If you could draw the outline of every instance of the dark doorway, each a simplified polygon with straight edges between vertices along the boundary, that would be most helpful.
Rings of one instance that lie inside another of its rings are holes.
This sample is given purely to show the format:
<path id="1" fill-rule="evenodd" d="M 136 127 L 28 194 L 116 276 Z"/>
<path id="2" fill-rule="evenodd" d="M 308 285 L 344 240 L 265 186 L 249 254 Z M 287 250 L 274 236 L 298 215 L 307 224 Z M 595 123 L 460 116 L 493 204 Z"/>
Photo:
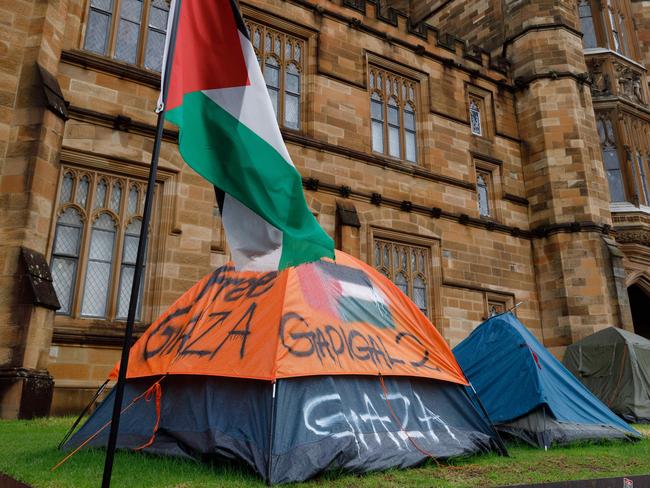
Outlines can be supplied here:
<path id="1" fill-rule="evenodd" d="M 635 333 L 644 337 L 650 339 L 650 297 L 639 285 L 633 285 L 628 288 L 628 292 Z"/>

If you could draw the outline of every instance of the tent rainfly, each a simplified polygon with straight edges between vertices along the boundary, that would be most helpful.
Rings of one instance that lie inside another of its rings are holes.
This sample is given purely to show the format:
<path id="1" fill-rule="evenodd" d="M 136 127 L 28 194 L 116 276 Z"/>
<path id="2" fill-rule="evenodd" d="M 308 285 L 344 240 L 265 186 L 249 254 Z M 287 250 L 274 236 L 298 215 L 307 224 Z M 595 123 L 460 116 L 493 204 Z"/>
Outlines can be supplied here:
<path id="1" fill-rule="evenodd" d="M 630 422 L 650 422 L 650 340 L 617 327 L 611 327 L 595 333 L 571 345 L 566 349 L 563 361 L 565 366 L 614 412 Z"/>
<path id="2" fill-rule="evenodd" d="M 490 318 L 481 324 L 464 340 L 453 351 L 467 378 L 476 390 L 491 420 L 501 432 L 521 439 L 533 445 L 545 448 L 578 440 L 634 439 L 640 435 L 612 412 L 599 400 L 556 359 L 510 311 Z"/>
<path id="3" fill-rule="evenodd" d="M 304 480 L 331 467 L 356 472 L 417 465 L 428 457 L 445 458 L 500 448 L 496 433 L 469 397 L 464 376 L 443 338 L 414 304 L 384 276 L 360 261 L 337 251 L 335 262 L 327 258 L 277 272 L 237 272 L 230 263 L 202 279 L 152 324 L 131 349 L 125 396 L 117 443 L 118 448 L 201 459 L 211 458 L 236 460 L 248 465 L 271 484 Z M 113 401 L 112 393 L 63 447 L 67 450 L 85 446 L 105 446 Z"/>

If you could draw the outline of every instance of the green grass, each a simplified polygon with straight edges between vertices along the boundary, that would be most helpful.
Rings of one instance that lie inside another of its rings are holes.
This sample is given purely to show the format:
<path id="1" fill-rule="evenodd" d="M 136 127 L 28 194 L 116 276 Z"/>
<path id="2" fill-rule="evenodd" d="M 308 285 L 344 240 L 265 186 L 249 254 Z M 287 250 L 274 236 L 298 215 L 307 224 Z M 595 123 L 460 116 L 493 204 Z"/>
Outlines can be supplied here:
<path id="1" fill-rule="evenodd" d="M 432 462 L 415 469 L 395 470 L 358 476 L 330 473 L 298 486 L 311 487 L 318 485 L 341 487 L 387 487 L 417 486 L 456 487 L 497 486 L 501 485 L 642 474 L 650 474 L 650 438 L 633 443 L 586 444 L 552 449 L 547 452 L 521 445 L 509 446 L 511 457 L 505 458 L 494 455 L 473 456 L 438 466 Z M 97 487 L 100 483 L 104 458 L 104 451 L 81 451 L 53 473 L 49 469 L 63 457 L 56 446 L 71 423 L 71 418 L 53 418 L 30 421 L 0 421 L 0 471 L 37 488 L 74 488 Z M 217 464 L 211 465 L 169 458 L 154 457 L 136 453 L 118 452 L 115 459 L 113 487 L 137 487 L 178 488 L 264 486 L 256 475 L 238 466 Z M 650 426 L 635 426 L 648 437 L 650 436 Z"/>

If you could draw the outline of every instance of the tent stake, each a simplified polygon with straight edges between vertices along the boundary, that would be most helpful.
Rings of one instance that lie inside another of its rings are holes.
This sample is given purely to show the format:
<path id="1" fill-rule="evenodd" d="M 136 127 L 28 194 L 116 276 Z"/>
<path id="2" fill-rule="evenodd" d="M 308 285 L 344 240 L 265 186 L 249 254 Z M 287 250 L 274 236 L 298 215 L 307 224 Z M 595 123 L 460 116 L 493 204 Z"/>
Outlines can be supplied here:
<path id="1" fill-rule="evenodd" d="M 275 425 L 276 397 L 276 381 L 273 381 L 272 386 L 272 395 L 271 410 L 269 432 L 268 452 L 269 452 L 268 458 L 267 469 L 267 485 L 272 487 L 272 482 L 271 478 L 272 472 L 272 454 Z M 279 379 L 277 381 L 279 384 Z"/>
<path id="2" fill-rule="evenodd" d="M 141 233 L 139 240 L 126 324 L 117 383 L 115 387 L 115 395 L 110 432 L 106 452 L 105 462 L 102 480 L 102 488 L 110 488 L 113 464 L 125 387 L 129 356 L 138 301 L 146 251 L 149 226 L 151 216 L 160 150 L 164 127 L 165 104 L 171 76 L 172 61 L 175 44 L 180 8 L 180 4 L 172 3 L 172 18 L 169 36 L 169 43 L 163 77 L 163 83 L 161 96 L 162 106 L 158 113 L 156 132 L 152 153 L 142 222 Z"/>

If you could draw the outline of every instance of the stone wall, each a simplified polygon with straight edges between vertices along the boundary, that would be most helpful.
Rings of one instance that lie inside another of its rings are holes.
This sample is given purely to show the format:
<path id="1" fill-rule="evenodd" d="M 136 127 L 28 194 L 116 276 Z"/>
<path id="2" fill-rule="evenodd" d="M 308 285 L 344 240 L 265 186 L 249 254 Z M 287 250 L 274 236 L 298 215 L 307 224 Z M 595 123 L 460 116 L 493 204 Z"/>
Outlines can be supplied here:
<path id="1" fill-rule="evenodd" d="M 428 264 L 430 318 L 453 347 L 487 316 L 490 300 L 509 308 L 521 302 L 516 315 L 558 356 L 566 344 L 604 326 L 626 325 L 613 277 L 621 272 L 613 264 L 617 246 L 608 236 L 611 223 L 607 186 L 601 160 L 590 92 L 580 75 L 586 70 L 572 2 L 557 0 L 539 2 L 483 0 L 479 2 L 416 2 L 242 0 L 244 17 L 304 41 L 300 130 L 283 130 L 288 149 L 304 180 L 307 202 L 323 227 L 343 250 L 372 263 L 374 237 L 425 247 L 431 260 Z M 18 1 L 18 8 L 32 13 L 32 21 L 3 30 L 6 79 L 0 122 L 0 148 L 5 156 L 0 177 L 0 198 L 7 217 L 0 222 L 0 238 L 10 246 L 0 257 L 4 294 L 0 296 L 0 313 L 7 325 L 0 328 L 0 364 L 48 370 L 55 380 L 53 414 L 78 413 L 118 360 L 124 322 L 69 317 L 34 308 L 18 288 L 17 248 L 28 241 L 50 258 L 58 209 L 53 205 L 64 165 L 143 179 L 147 175 L 152 149 L 159 75 L 82 50 L 87 0 L 50 0 L 46 2 Z M 139 333 L 199 278 L 227 260 L 227 247 L 215 208 L 213 188 L 184 164 L 177 151 L 175 129 L 169 125 L 162 144 L 142 320 L 136 327 Z M 369 65 L 416 83 L 417 165 L 371 151 Z M 65 123 L 40 105 L 30 63 L 39 56 L 57 78 L 68 104 L 69 120 Z M 491 172 L 491 217 L 479 215 L 475 169 Z M 472 135 L 469 118 L 469 96 L 480 102 L 482 135 Z M 426 17 L 433 12 L 428 24 L 414 24 L 407 15 Z M 15 417 L 18 399 L 0 414 Z M 472 49 L 460 37 L 482 46 L 484 51 Z M 359 219 L 343 220 L 338 208 Z M 42 33 L 32 39 L 21 35 L 28 31 Z"/>
<path id="2" fill-rule="evenodd" d="M 0 6 L 3 27 L 0 33 L 0 62 L 2 73 L 0 104 L 0 291 L 0 407 L 0 417 L 22 417 L 46 413 L 51 395 L 51 384 L 47 387 L 47 354 L 51 340 L 53 311 L 32 306 L 33 298 L 26 290 L 25 269 L 21 267 L 19 257 L 21 245 L 42 254 L 46 252 L 54 195 L 56 191 L 56 176 L 63 126 L 62 118 L 46 108 L 39 66 L 54 76 L 57 72 L 67 11 L 67 0 L 38 1 L 34 0 L 17 0 Z M 31 400 L 42 405 L 40 410 L 24 403 L 22 396 L 37 383 L 40 393 Z"/>

